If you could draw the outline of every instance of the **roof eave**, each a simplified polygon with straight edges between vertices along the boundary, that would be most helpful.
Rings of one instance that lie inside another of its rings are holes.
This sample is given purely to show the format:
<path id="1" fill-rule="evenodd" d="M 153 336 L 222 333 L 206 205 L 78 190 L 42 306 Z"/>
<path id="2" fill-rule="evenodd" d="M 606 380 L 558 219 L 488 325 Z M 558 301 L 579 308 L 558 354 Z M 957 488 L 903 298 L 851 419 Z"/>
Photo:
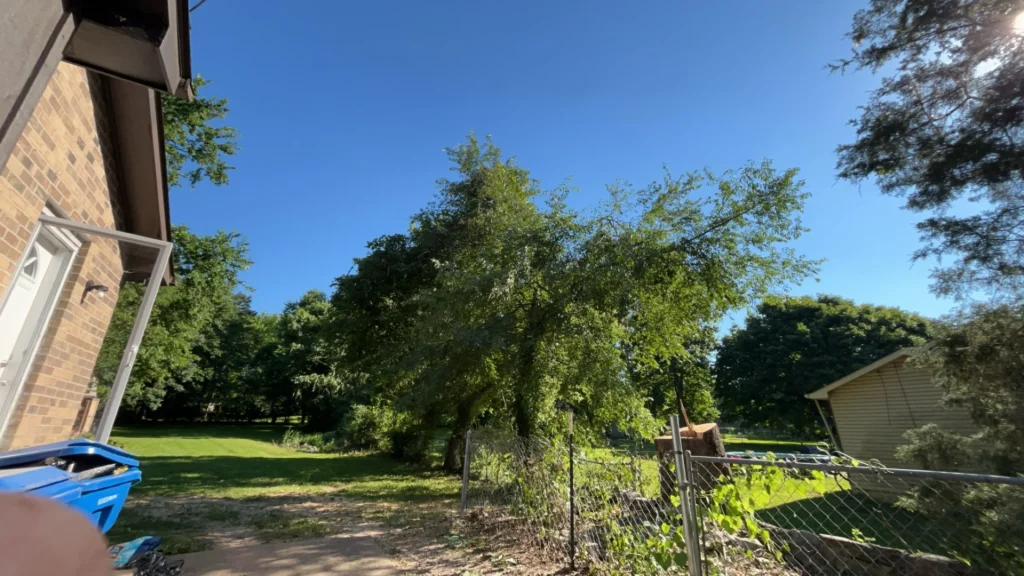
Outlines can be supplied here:
<path id="1" fill-rule="evenodd" d="M 164 142 L 162 109 L 159 94 L 138 84 L 114 78 L 106 78 L 112 113 L 111 125 L 119 167 L 119 195 L 125 231 L 150 238 L 171 241 L 171 227 L 169 213 L 169 194 L 166 179 L 166 160 Z M 145 263 L 126 263 L 126 267 L 142 277 L 147 275 Z M 174 282 L 173 270 L 169 265 L 163 281 L 169 284 Z"/>
<path id="2" fill-rule="evenodd" d="M 840 387 L 864 375 L 880 368 L 900 358 L 905 357 L 910 355 L 910 349 L 901 349 L 886 356 L 853 372 L 834 382 L 810 393 L 805 395 L 805 398 L 815 400 L 828 400 L 831 392 Z"/>

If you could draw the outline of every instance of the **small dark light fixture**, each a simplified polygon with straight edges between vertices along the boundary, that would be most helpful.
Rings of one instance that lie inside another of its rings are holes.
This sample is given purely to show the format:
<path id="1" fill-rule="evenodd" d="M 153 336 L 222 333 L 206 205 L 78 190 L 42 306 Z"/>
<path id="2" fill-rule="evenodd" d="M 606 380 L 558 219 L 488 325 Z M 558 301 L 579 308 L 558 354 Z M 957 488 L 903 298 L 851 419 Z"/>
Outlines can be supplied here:
<path id="1" fill-rule="evenodd" d="M 88 280 L 86 284 L 85 289 L 82 296 L 81 302 L 83 302 L 88 294 L 92 291 L 97 291 L 97 297 L 102 298 L 109 290 L 108 286 L 102 285 L 97 283 L 92 280 Z"/>

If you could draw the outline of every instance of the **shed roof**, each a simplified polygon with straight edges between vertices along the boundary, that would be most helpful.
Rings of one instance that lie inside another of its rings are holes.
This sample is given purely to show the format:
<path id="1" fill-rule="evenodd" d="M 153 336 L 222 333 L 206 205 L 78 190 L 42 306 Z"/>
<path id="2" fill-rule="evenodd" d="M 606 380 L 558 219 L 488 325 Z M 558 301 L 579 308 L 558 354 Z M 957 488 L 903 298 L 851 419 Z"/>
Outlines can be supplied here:
<path id="1" fill-rule="evenodd" d="M 829 394 L 834 390 L 862 376 L 880 368 L 896 360 L 910 355 L 908 349 L 903 349 L 892 353 L 847 375 L 840 379 L 817 390 L 805 395 L 805 398 L 816 400 L 828 400 Z"/>

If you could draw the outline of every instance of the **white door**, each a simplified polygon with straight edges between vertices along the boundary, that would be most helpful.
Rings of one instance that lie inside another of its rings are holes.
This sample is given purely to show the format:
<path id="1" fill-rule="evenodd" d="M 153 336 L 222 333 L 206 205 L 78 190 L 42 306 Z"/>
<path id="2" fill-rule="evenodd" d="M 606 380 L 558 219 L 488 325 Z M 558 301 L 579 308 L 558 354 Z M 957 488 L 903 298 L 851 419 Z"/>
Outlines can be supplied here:
<path id="1" fill-rule="evenodd" d="M 9 285 L 8 294 L 0 309 L 0 422 L 4 421 L 10 410 L 25 369 L 31 361 L 60 290 L 64 282 L 73 250 L 58 240 L 58 236 L 45 228 L 41 228 Z"/>

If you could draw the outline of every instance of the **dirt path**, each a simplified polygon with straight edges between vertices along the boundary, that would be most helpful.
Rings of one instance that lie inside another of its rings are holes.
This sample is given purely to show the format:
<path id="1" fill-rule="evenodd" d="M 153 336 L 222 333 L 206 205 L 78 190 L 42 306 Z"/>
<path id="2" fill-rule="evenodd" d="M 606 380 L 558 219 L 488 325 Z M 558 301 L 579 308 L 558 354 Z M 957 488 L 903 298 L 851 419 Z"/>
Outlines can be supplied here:
<path id="1" fill-rule="evenodd" d="M 256 557 L 270 543 L 287 551 L 289 542 L 296 542 L 295 557 L 313 557 L 305 551 L 316 538 L 326 546 L 345 546 L 335 540 L 370 539 L 383 551 L 398 573 L 441 576 L 536 575 L 557 573 L 562 566 L 544 560 L 535 553 L 473 533 L 472 528 L 461 524 L 455 516 L 453 503 L 399 504 L 353 500 L 338 493 L 288 494 L 242 499 L 199 497 L 133 497 L 124 513 L 125 520 L 144 532 L 167 537 L 169 542 L 183 542 L 186 550 L 208 550 L 191 557 L 193 565 L 200 559 L 208 571 L 195 573 L 222 576 L 234 574 L 263 574 L 255 571 L 229 572 L 223 563 L 238 555 L 239 561 L 250 556 Z M 342 564 L 346 555 L 327 555 Z M 266 574 L 290 574 L 285 571 Z"/>

